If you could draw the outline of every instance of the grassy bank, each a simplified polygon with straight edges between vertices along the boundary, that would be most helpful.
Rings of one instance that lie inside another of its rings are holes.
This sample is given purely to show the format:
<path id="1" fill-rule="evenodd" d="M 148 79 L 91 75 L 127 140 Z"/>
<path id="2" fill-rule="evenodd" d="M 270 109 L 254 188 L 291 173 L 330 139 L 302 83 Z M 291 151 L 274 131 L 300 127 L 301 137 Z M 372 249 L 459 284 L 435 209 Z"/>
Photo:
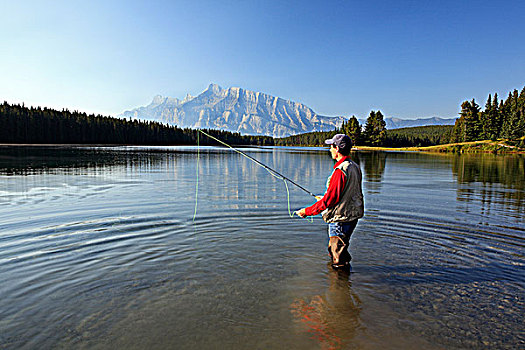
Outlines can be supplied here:
<path id="1" fill-rule="evenodd" d="M 511 141 L 507 140 L 499 140 L 495 141 L 489 140 L 447 144 L 441 145 L 422 147 L 397 147 L 399 148 L 383 147 L 357 146 L 354 149 L 365 151 L 397 151 L 420 152 L 438 152 L 461 153 L 495 153 L 499 154 L 504 153 L 525 153 L 525 148 L 521 147 L 525 138 Z"/>

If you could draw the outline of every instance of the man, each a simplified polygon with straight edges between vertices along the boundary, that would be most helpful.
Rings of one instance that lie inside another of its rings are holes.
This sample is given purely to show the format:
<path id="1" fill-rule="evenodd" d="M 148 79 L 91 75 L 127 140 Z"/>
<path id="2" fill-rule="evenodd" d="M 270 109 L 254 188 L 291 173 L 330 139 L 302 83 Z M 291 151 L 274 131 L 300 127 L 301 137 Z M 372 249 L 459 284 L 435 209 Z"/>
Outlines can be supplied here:
<path id="1" fill-rule="evenodd" d="M 362 176 L 359 166 L 348 157 L 352 146 L 351 140 L 347 135 L 338 134 L 324 142 L 330 146 L 331 157 L 336 161 L 334 169 L 327 182 L 327 190 L 324 196 L 315 197 L 319 200 L 310 207 L 300 209 L 296 213 L 303 218 L 321 213 L 324 221 L 328 223 L 328 230 L 329 236 L 328 251 L 332 260 L 332 267 L 336 269 L 348 268 L 351 257 L 348 251 L 350 237 L 356 226 L 359 218 L 363 217 L 364 211 L 363 197 L 361 184 Z"/>

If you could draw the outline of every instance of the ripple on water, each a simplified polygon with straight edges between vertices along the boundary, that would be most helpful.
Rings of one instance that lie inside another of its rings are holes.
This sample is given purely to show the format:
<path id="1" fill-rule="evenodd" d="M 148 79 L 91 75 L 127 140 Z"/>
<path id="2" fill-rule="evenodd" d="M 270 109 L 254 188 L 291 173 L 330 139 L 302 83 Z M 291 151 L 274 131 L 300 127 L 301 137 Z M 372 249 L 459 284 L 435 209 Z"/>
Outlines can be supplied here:
<path id="1" fill-rule="evenodd" d="M 324 347 L 354 348 L 520 348 L 525 344 L 521 325 L 524 284 L 524 234 L 517 189 L 456 182 L 447 157 L 392 155 L 377 157 L 360 155 L 364 172 L 366 213 L 352 239 L 353 273 L 345 279 L 335 278 L 326 261 L 326 226 L 318 218 L 312 223 L 288 216 L 285 193 L 281 182 L 258 172 L 258 168 L 224 152 L 202 157 L 196 219 L 192 220 L 195 207 L 195 154 L 157 154 L 127 157 L 126 153 L 112 153 L 107 164 L 75 172 L 43 171 L 25 176 L 2 177 L 9 183 L 0 189 L 0 277 L 9 283 L 0 284 L 0 347 L 15 348 L 214 348 L 317 348 Z M 316 154 L 263 152 L 265 162 L 278 164 L 308 188 L 322 190 L 331 160 Z M 310 204 L 310 199 L 291 190 L 292 208 Z"/>

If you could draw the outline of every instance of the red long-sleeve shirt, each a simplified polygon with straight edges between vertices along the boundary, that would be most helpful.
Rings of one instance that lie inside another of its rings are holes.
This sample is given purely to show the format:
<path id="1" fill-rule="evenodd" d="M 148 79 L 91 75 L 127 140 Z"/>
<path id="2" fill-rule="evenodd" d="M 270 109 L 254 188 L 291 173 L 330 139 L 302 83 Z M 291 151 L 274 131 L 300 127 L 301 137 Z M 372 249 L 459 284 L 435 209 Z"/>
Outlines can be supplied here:
<path id="1" fill-rule="evenodd" d="M 344 174 L 340 169 L 336 169 L 331 177 L 329 186 L 327 190 L 322 199 L 321 199 L 309 207 L 305 208 L 305 212 L 307 216 L 311 216 L 316 215 L 320 213 L 324 210 L 331 207 L 335 206 L 340 200 L 345 184 L 347 180 Z M 346 156 L 341 159 L 334 165 L 334 169 L 347 159 Z"/>

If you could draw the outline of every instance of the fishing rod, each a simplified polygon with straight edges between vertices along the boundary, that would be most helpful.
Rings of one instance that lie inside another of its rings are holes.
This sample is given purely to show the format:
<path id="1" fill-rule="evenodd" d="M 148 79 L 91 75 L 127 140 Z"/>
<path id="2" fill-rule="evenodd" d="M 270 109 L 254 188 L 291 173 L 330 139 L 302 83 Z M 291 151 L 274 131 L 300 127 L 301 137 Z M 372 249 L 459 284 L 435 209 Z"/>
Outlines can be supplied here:
<path id="1" fill-rule="evenodd" d="M 270 172 L 275 174 L 279 176 L 282 180 L 285 180 L 296 186 L 310 195 L 314 197 L 316 197 L 316 195 L 311 192 L 280 173 L 264 164 L 256 159 L 237 149 L 218 139 L 199 129 L 197 130 L 202 133 L 208 137 L 222 144 L 239 153 L 263 167 Z"/>

